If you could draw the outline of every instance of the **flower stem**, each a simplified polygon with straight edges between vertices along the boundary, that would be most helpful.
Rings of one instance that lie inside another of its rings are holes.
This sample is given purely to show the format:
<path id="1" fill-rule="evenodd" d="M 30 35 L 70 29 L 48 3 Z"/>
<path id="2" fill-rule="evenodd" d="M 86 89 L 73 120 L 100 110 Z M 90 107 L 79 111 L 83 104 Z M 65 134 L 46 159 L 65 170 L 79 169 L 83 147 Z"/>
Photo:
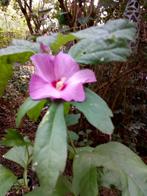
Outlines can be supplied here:
<path id="1" fill-rule="evenodd" d="M 27 166 L 24 170 L 23 176 L 24 182 L 25 187 L 28 188 L 28 184 L 27 173 Z"/>
<path id="2" fill-rule="evenodd" d="M 68 135 L 70 142 L 71 145 L 75 154 L 77 154 L 76 148 L 72 139 L 71 138 L 69 132 Z"/>
<path id="3" fill-rule="evenodd" d="M 26 150 L 27 158 L 26 165 L 24 169 L 23 175 L 24 183 L 25 187 L 28 188 L 28 170 L 29 158 L 30 154 L 29 156 L 29 150 L 27 144 L 26 146 Z"/>

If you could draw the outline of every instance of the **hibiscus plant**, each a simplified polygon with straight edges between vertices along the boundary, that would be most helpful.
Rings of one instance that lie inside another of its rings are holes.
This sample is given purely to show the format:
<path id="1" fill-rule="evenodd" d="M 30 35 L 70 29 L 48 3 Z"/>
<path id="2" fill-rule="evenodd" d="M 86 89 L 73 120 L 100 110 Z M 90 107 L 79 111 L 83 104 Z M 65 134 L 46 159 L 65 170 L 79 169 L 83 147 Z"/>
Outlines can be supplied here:
<path id="1" fill-rule="evenodd" d="M 25 195 L 31 196 L 65 196 L 69 195 L 78 196 L 95 196 L 99 195 L 100 186 L 115 187 L 119 190 L 123 196 L 147 196 L 147 167 L 139 157 L 127 147 L 120 143 L 111 141 L 105 144 L 99 145 L 96 147 L 87 146 L 83 147 L 76 147 L 74 144 L 74 137 L 72 133 L 69 129 L 69 126 L 76 124 L 80 118 L 79 112 L 83 114 L 88 122 L 99 131 L 109 135 L 110 141 L 114 128 L 111 118 L 113 115 L 111 110 L 105 101 L 93 91 L 89 89 L 89 83 L 96 82 L 96 77 L 93 71 L 89 69 L 80 69 L 83 65 L 96 64 L 113 61 L 124 61 L 130 53 L 128 46 L 128 41 L 133 39 L 134 32 L 134 26 L 125 20 L 111 21 L 103 27 L 92 27 L 82 31 L 66 35 L 60 35 L 43 37 L 37 38 L 41 43 L 35 54 L 32 55 L 32 47 L 29 55 L 34 66 L 34 70 L 29 85 L 29 97 L 19 108 L 16 119 L 16 127 L 19 128 L 22 119 L 26 114 L 32 119 L 37 119 L 43 108 L 45 113 L 37 129 L 34 144 L 31 143 L 27 138 L 23 138 L 14 130 L 9 130 L 2 144 L 10 143 L 13 148 L 8 151 L 4 158 L 12 160 L 21 165 L 24 163 L 24 177 L 25 185 L 28 186 L 27 177 L 27 169 L 30 163 L 38 178 L 38 185 L 30 192 Z M 0 165 L 0 181 L 5 181 L 3 186 L 0 182 L 0 191 L 2 196 L 13 186 L 16 181 L 16 176 L 2 165 Z M 68 176 L 65 171 L 67 161 L 69 157 L 72 164 L 72 175 Z M 5 62 L 8 57 L 12 60 L 14 54 L 10 53 L 11 46 L 5 50 L 8 55 L 3 56 Z M 64 45 L 75 39 L 77 43 L 72 45 L 68 51 Z M 22 53 L 17 51 L 17 55 L 23 57 L 24 53 L 28 52 L 27 46 L 22 49 L 21 45 Z M 37 47 L 39 43 L 32 43 Z"/>

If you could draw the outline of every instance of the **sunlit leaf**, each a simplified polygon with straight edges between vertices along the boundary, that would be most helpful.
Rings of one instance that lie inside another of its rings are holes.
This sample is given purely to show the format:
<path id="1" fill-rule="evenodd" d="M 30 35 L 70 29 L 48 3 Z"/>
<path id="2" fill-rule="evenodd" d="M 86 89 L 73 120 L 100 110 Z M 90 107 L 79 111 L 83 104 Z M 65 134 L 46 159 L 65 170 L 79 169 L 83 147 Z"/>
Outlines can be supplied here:
<path id="1" fill-rule="evenodd" d="M 50 46 L 53 52 L 56 53 L 60 50 L 62 46 L 63 46 L 70 41 L 72 41 L 76 39 L 76 37 L 74 35 L 70 34 L 64 35 L 60 33 L 56 36 L 58 37 L 56 39 L 53 43 L 52 42 Z"/>
<path id="2" fill-rule="evenodd" d="M 14 60 L 19 60 L 17 61 L 19 62 L 24 62 L 24 60 L 25 58 L 26 61 L 25 54 L 28 58 L 29 54 L 30 54 L 30 55 L 39 51 L 40 47 L 39 43 L 36 43 L 25 40 L 13 39 L 13 40 L 10 46 L 6 47 L 7 48 L 0 49 L 0 59 L 2 55 L 3 56 L 7 57 L 10 62 L 10 60 L 14 62 L 15 62 Z M 19 59 L 18 57 L 23 57 L 24 59 Z M 13 61 L 13 56 L 14 58 L 14 59 Z M 27 54 L 28 52 L 28 56 Z"/>
<path id="3" fill-rule="evenodd" d="M 2 96 L 7 84 L 9 79 L 11 78 L 12 74 L 12 66 L 5 61 L 5 60 L 0 58 L 0 71 L 1 69 L 0 74 L 0 96 Z"/>
<path id="4" fill-rule="evenodd" d="M 13 40 L 11 45 L 5 48 L 0 49 L 0 59 L 6 60 L 4 61 L 10 64 L 18 62 L 20 63 L 24 63 L 29 60 L 29 57 L 33 54 L 37 52 L 39 52 L 40 47 L 39 43 L 35 43 L 25 40 L 19 40 L 15 39 Z"/>

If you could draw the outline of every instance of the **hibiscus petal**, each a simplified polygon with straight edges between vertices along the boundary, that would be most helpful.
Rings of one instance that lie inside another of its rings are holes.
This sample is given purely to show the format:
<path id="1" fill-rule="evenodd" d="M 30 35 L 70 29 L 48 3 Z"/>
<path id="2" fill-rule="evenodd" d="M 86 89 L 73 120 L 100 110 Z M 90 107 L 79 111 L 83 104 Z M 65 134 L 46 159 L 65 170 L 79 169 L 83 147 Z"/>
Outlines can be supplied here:
<path id="1" fill-rule="evenodd" d="M 34 55 L 31 58 L 32 61 L 35 66 L 36 70 L 35 68 L 35 74 L 39 75 L 42 78 L 46 81 L 50 82 L 51 81 L 55 80 L 54 67 L 54 57 L 53 55 L 45 54 L 40 54 L 42 53 Z"/>
<path id="2" fill-rule="evenodd" d="M 61 91 L 61 98 L 65 100 L 66 101 L 76 101 L 81 102 L 85 100 L 85 94 L 84 90 L 83 85 L 79 84 L 74 85 L 70 84 L 68 85 L 67 85 L 65 89 Z"/>
<path id="3" fill-rule="evenodd" d="M 33 100 L 39 100 L 45 98 L 60 98 L 60 92 L 55 89 L 51 84 L 52 83 L 49 83 L 43 80 L 40 76 L 33 74 L 31 78 L 29 87 L 30 95 Z"/>
<path id="4" fill-rule="evenodd" d="M 81 70 L 72 75 L 67 82 L 69 84 L 75 84 L 82 83 L 80 84 L 87 83 L 96 82 L 96 78 L 94 72 L 89 69 L 83 69 L 85 70 Z"/>
<path id="5" fill-rule="evenodd" d="M 67 54 L 65 54 L 62 52 L 60 52 L 60 53 L 56 55 L 54 62 L 54 68 L 56 79 L 57 80 L 58 80 L 64 77 L 68 79 L 71 76 L 76 72 L 79 70 L 79 66 L 71 56 Z"/>

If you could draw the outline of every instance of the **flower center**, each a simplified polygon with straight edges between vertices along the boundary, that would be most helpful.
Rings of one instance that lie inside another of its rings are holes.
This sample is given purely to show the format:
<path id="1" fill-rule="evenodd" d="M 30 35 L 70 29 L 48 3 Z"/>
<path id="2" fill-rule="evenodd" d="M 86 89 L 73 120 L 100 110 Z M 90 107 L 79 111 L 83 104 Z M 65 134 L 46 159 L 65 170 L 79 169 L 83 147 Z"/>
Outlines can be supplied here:
<path id="1" fill-rule="evenodd" d="M 53 80 L 52 84 L 56 89 L 60 91 L 64 89 L 66 86 L 66 84 L 64 83 L 66 79 L 65 77 L 61 78 L 60 80 L 54 81 Z"/>

